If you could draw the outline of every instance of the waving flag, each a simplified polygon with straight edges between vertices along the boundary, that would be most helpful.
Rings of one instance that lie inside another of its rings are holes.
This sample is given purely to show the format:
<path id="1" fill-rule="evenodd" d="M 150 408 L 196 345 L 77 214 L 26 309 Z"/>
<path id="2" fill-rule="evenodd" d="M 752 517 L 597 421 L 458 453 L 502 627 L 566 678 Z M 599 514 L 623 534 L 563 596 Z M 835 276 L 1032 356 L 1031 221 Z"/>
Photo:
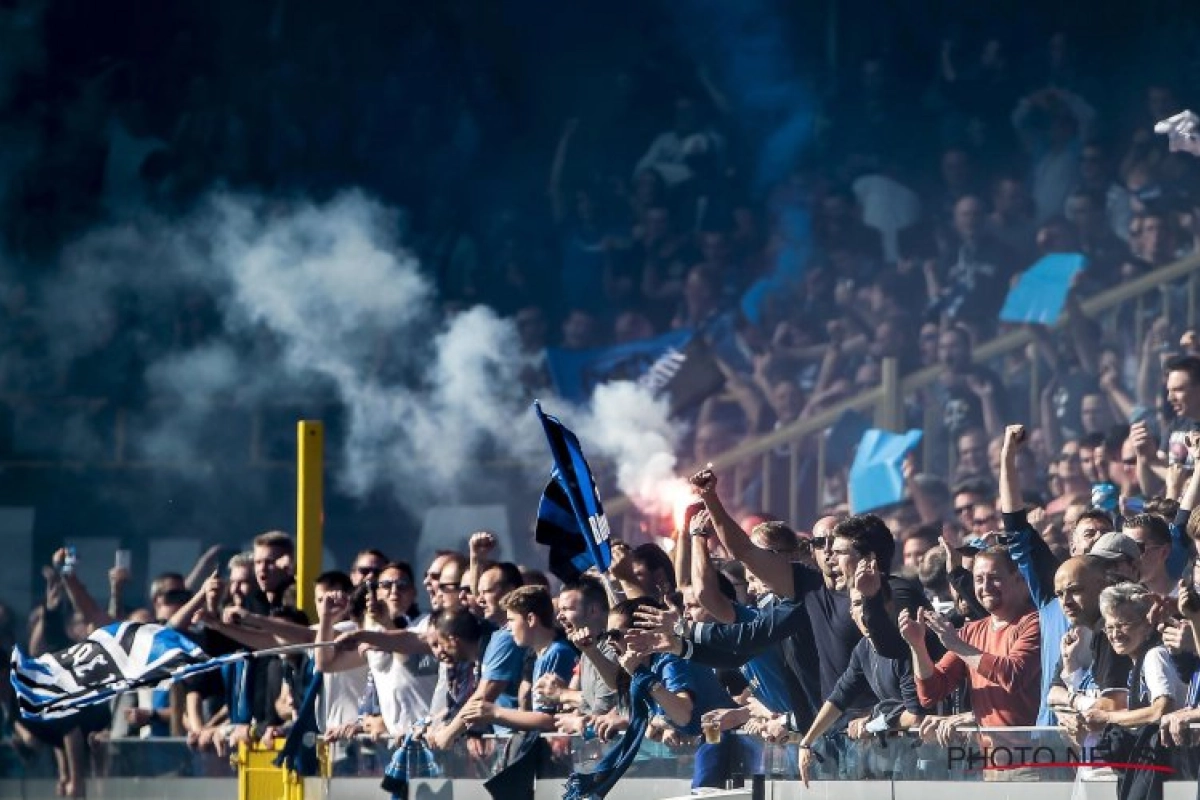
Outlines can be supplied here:
<path id="1" fill-rule="evenodd" d="M 84 640 L 64 650 L 34 658 L 28 657 L 17 646 L 13 649 L 10 678 L 22 716 L 49 719 L 69 716 L 81 708 L 103 702 L 119 694 L 141 686 L 155 685 L 176 675 L 177 671 L 198 665 L 208 665 L 209 659 L 197 645 L 178 631 L 161 625 L 125 622 L 112 624 L 96 629 Z"/>
<path id="2" fill-rule="evenodd" d="M 545 414 L 535 400 L 534 410 L 542 424 L 554 459 L 552 478 L 539 507 L 535 538 L 539 544 L 550 545 L 550 571 L 566 582 L 577 580 L 581 573 L 594 566 L 604 573 L 611 564 L 610 532 L 593 476 L 576 436 L 555 417 Z"/>

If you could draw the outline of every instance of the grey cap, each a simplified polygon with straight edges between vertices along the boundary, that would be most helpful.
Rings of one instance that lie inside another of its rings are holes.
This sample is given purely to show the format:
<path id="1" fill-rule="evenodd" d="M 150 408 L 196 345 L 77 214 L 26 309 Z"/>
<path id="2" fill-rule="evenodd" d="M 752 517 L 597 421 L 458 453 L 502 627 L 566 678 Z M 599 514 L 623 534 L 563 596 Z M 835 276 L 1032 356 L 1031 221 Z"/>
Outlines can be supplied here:
<path id="1" fill-rule="evenodd" d="M 1133 561 L 1138 561 L 1142 554 L 1139 545 L 1132 537 L 1120 532 L 1110 532 L 1104 534 L 1095 541 L 1087 554 L 1107 560 L 1118 560 L 1122 558 L 1127 558 Z"/>

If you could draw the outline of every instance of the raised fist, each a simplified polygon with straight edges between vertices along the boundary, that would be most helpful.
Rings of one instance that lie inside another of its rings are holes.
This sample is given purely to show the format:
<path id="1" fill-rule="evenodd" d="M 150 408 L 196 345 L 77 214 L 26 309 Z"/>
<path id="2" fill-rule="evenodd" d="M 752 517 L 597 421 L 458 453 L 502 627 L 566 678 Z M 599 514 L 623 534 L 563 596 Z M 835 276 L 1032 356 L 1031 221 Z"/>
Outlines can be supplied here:
<path id="1" fill-rule="evenodd" d="M 717 484 L 717 475 L 709 468 L 705 468 L 692 475 L 689 481 L 701 498 L 706 498 L 715 495 Z"/>
<path id="2" fill-rule="evenodd" d="M 493 551 L 497 545 L 496 537 L 492 533 L 485 531 L 481 531 L 473 534 L 469 541 L 469 547 L 471 554 L 477 557 L 477 559 L 483 559 Z"/>

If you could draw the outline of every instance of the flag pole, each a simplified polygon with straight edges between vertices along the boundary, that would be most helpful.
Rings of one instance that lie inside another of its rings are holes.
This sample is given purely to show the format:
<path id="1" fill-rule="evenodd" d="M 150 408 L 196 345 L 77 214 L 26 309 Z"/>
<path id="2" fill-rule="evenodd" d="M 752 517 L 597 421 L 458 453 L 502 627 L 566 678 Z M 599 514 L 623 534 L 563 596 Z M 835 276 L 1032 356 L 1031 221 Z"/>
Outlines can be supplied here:
<path id="1" fill-rule="evenodd" d="M 615 605 L 623 599 L 624 592 L 615 585 L 607 571 L 598 571 L 599 575 L 599 579 L 602 583 L 609 597 L 610 607 Z"/>

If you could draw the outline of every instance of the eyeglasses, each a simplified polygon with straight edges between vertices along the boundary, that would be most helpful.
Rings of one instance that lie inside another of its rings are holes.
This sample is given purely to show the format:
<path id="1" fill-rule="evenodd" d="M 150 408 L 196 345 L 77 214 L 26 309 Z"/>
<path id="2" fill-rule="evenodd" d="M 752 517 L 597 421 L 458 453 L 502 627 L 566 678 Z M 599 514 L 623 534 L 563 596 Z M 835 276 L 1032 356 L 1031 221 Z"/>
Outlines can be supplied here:
<path id="1" fill-rule="evenodd" d="M 1133 458 L 1125 458 L 1121 460 L 1121 463 L 1126 466 L 1137 466 L 1137 458 L 1135 457 Z"/>
<path id="2" fill-rule="evenodd" d="M 460 585 L 458 590 L 460 594 L 471 595 L 474 593 L 469 585 Z"/>
<path id="3" fill-rule="evenodd" d="M 447 582 L 445 583 L 439 583 L 438 588 L 439 592 L 456 593 L 460 591 L 460 583 L 451 583 Z"/>
<path id="4" fill-rule="evenodd" d="M 381 573 L 381 568 L 370 566 L 356 566 L 354 569 L 357 574 L 362 575 L 377 575 Z"/>
<path id="5" fill-rule="evenodd" d="M 393 589 L 401 590 L 411 588 L 412 585 L 410 581 L 401 579 L 401 580 L 380 581 L 377 585 L 379 589 L 385 592 L 391 591 Z"/>
<path id="6" fill-rule="evenodd" d="M 1140 622 L 1121 621 L 1113 624 L 1107 624 L 1103 626 L 1103 630 L 1106 634 L 1121 633 L 1126 633 L 1131 630 L 1140 626 Z"/>
<path id="7" fill-rule="evenodd" d="M 986 526 L 992 524 L 996 519 L 996 515 L 989 515 L 991 516 L 974 518 L 971 520 L 972 526 Z"/>

